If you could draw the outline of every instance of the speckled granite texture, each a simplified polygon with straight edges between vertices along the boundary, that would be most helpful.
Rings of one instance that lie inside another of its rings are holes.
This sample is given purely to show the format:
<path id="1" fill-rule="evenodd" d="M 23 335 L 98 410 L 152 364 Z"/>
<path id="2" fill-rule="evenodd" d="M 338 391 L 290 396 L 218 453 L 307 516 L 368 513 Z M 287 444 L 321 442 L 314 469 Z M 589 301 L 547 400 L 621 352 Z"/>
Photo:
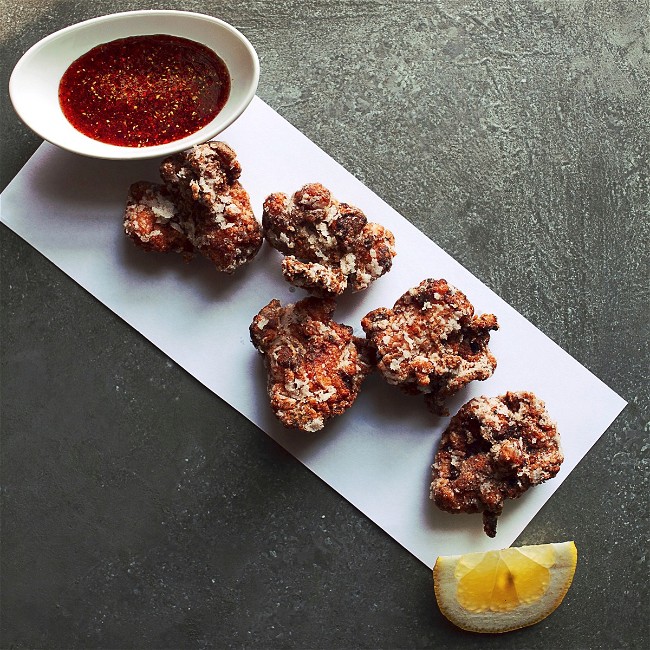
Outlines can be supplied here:
<path id="1" fill-rule="evenodd" d="M 256 428 L 185 373 L 4 226 L 2 230 L 2 537 L 1 648 L 22 648 L 642 648 L 648 641 L 648 291 L 650 92 L 650 3 L 642 0 L 373 2 L 268 1 L 100 2 L 3 1 L 0 16 L 3 89 L 20 54 L 46 34 L 84 18 L 134 8 L 180 8 L 214 14 L 240 27 L 259 51 L 262 72 L 259 95 L 631 403 L 522 535 L 519 544 L 575 539 L 581 556 L 575 582 L 560 610 L 537 626 L 499 638 L 460 633 L 436 609 L 429 571 Z M 12 179 L 40 142 L 18 122 L 2 92 L 2 188 Z"/>

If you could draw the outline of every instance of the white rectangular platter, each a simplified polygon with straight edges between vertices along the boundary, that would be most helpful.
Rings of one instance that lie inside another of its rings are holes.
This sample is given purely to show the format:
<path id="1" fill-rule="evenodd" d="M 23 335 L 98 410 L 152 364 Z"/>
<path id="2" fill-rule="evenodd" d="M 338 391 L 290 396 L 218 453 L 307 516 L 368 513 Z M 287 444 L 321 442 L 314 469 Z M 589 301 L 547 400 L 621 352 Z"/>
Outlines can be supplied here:
<path id="1" fill-rule="evenodd" d="M 82 158 L 44 143 L 2 194 L 0 219 L 50 260 L 216 394 L 246 416 L 430 568 L 437 556 L 509 546 L 622 410 L 624 401 L 428 238 L 257 97 L 242 116 L 219 137 L 234 148 L 244 169 L 241 179 L 259 219 L 264 198 L 273 191 L 293 192 L 306 182 L 321 181 L 340 200 L 360 207 L 370 219 L 394 231 L 398 253 L 392 270 L 364 292 L 343 296 L 334 318 L 353 327 L 361 336 L 360 320 L 368 311 L 381 306 L 391 307 L 400 295 L 426 278 L 444 278 L 465 293 L 478 312 L 496 313 L 501 327 L 492 336 L 490 347 L 498 360 L 498 368 L 490 380 L 473 383 L 449 404 L 451 412 L 476 395 L 496 396 L 510 390 L 532 390 L 543 400 L 561 432 L 565 461 L 558 476 L 505 506 L 494 540 L 484 536 L 480 515 L 452 515 L 438 511 L 429 500 L 430 467 L 440 436 L 449 419 L 429 415 L 421 398 L 407 397 L 375 376 L 367 380 L 354 407 L 314 435 L 283 429 L 271 413 L 265 391 L 265 374 L 260 357 L 249 341 L 248 327 L 254 315 L 273 298 L 292 303 L 306 295 L 300 290 L 291 290 L 280 274 L 278 254 L 267 246 L 248 267 L 231 276 L 220 275 L 203 259 L 185 265 L 180 256 L 148 254 L 135 247 L 122 231 L 122 217 L 128 186 L 136 180 L 158 180 L 158 160 L 129 163 Z"/>

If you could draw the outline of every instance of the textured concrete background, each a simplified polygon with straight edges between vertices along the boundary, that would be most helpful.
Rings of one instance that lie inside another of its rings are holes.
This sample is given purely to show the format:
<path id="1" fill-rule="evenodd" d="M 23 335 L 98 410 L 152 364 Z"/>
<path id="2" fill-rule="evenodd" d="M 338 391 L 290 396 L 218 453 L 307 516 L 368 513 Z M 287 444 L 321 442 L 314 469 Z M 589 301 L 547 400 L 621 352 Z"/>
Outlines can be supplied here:
<path id="1" fill-rule="evenodd" d="M 1 228 L 2 260 L 2 648 L 640 648 L 648 641 L 648 318 L 650 6 L 647 1 L 586 0 L 389 2 L 193 1 L 160 3 L 3 0 L 0 9 L 2 52 L 2 188 L 18 171 L 40 142 L 14 116 L 6 94 L 9 73 L 22 52 L 46 34 L 84 18 L 134 8 L 180 8 L 214 14 L 240 27 L 258 50 L 262 68 L 259 95 L 631 403 L 522 535 L 519 544 L 575 539 L 581 555 L 576 579 L 561 609 L 537 626 L 499 638 L 464 634 L 449 625 L 436 610 L 429 571 L 241 416 L 214 396 L 6 228 Z"/>

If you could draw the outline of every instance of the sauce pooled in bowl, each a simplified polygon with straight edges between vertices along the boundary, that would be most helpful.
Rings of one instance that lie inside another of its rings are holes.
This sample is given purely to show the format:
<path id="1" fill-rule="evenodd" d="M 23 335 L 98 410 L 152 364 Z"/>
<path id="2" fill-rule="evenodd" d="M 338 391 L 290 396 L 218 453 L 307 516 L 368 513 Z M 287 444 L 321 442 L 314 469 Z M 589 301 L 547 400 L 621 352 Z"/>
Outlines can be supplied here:
<path id="1" fill-rule="evenodd" d="M 192 40 L 164 34 L 154 34 L 122 38 L 96 46 L 73 62 L 64 73 L 59 85 L 59 101 L 64 115 L 77 130 L 91 138 L 108 144 L 131 147 L 143 147 L 163 144 L 183 138 L 197 131 L 214 119 L 227 102 L 230 92 L 230 76 L 225 63 L 213 50 Z"/>

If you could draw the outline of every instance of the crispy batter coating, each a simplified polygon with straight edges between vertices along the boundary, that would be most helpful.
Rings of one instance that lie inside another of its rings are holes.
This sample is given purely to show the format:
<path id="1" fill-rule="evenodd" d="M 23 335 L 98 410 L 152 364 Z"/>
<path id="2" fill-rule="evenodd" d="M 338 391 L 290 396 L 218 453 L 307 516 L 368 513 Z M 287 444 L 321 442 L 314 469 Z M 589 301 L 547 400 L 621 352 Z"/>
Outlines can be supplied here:
<path id="1" fill-rule="evenodd" d="M 239 182 L 241 167 L 233 150 L 223 142 L 212 141 L 171 156 L 164 160 L 161 166 L 160 173 L 182 214 L 184 230 L 197 250 L 210 259 L 219 270 L 230 273 L 253 258 L 259 250 L 263 241 L 261 227 L 253 214 L 248 195 Z"/>
<path id="2" fill-rule="evenodd" d="M 496 360 L 488 348 L 490 330 L 498 329 L 496 317 L 490 313 L 474 317 L 474 308 L 463 293 L 443 280 L 428 279 L 399 298 L 392 309 L 380 308 L 366 314 L 361 323 L 368 339 L 376 351 L 379 371 L 390 384 L 397 385 L 408 394 L 424 393 L 429 407 L 435 414 L 448 415 L 444 401 L 472 380 L 484 380 L 491 376 L 496 366 Z"/>
<path id="3" fill-rule="evenodd" d="M 532 392 L 510 392 L 495 398 L 482 397 L 473 399 L 466 403 L 452 419 L 443 435 L 434 460 L 430 497 L 440 509 L 453 513 L 483 513 L 484 532 L 491 537 L 496 536 L 497 518 L 502 512 L 504 500 L 518 498 L 528 489 L 557 475 L 563 460 L 559 434 L 543 403 Z"/>
<path id="4" fill-rule="evenodd" d="M 242 170 L 234 151 L 225 143 L 212 141 L 166 158 L 161 164 L 160 173 L 165 185 L 135 183 L 130 190 L 125 217 L 125 231 L 139 245 L 148 250 L 198 252 L 207 257 L 220 271 L 231 273 L 254 257 L 261 247 L 263 239 L 261 226 L 254 216 L 247 193 L 238 180 Z M 169 214 L 173 214 L 166 222 L 161 221 Z M 146 185 L 150 187 L 145 193 L 142 188 Z M 166 224 L 170 228 L 160 228 Z M 174 235 L 172 229 L 179 234 Z"/>
<path id="5" fill-rule="evenodd" d="M 363 381 L 372 368 L 367 357 L 367 345 L 365 340 L 354 337 L 352 328 L 335 322 L 331 319 L 337 303 L 332 299 L 310 297 L 283 307 L 277 299 L 273 300 L 255 316 L 250 327 L 251 341 L 264 358 L 268 374 L 268 390 L 272 411 L 285 426 L 311 432 L 321 430 L 328 419 L 341 414 L 353 404 Z"/>
<path id="6" fill-rule="evenodd" d="M 319 183 L 312 183 L 304 186 L 289 197 L 282 193 L 271 194 L 264 202 L 262 224 L 267 241 L 286 256 L 282 264 L 282 273 L 286 280 L 292 284 L 306 289 L 313 294 L 328 297 L 339 295 L 349 286 L 355 291 L 364 290 L 373 281 L 390 270 L 395 253 L 393 233 L 378 224 L 369 222 L 363 212 L 357 208 L 336 200 L 328 189 Z"/>
<path id="7" fill-rule="evenodd" d="M 130 185 L 124 219 L 124 226 L 126 234 L 145 250 L 161 252 L 180 252 L 190 256 L 195 249 L 181 228 L 178 211 L 166 187 L 162 185 L 145 181 L 141 181 Z"/>

